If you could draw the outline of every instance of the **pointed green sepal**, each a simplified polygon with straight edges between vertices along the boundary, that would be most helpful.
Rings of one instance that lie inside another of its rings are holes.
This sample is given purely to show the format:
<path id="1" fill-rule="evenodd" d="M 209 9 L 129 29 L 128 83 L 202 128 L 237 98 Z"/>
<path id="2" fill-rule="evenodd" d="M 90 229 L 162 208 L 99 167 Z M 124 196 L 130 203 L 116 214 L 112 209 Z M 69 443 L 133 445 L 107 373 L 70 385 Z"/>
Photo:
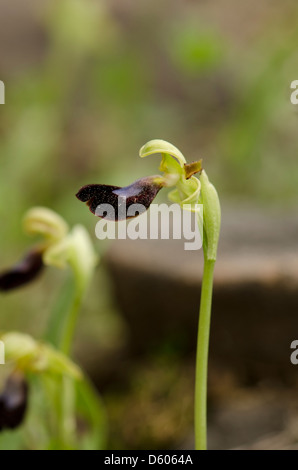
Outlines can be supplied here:
<path id="1" fill-rule="evenodd" d="M 218 243 L 220 233 L 221 217 L 221 211 L 219 199 L 217 192 L 214 186 L 210 183 L 207 175 L 205 171 L 203 170 L 200 177 L 201 187 L 201 202 L 203 203 L 204 211 L 204 222 L 203 220 L 204 228 L 204 253 L 208 261 L 209 260 L 216 260 Z"/>

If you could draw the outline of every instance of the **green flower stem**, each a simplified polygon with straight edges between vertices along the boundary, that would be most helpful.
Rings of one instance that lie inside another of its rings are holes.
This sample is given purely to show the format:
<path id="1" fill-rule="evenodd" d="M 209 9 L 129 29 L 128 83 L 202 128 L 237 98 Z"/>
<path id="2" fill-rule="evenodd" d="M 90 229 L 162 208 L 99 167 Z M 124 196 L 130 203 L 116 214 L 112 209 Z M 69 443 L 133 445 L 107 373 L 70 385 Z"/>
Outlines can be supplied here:
<path id="1" fill-rule="evenodd" d="M 56 301 L 52 310 L 44 337 L 44 341 L 51 343 L 54 347 L 58 349 L 61 345 L 62 331 L 62 325 L 65 325 L 73 302 L 73 299 L 75 295 L 76 287 L 74 278 L 71 275 L 67 280 L 63 286 L 57 300 Z"/>
<path id="2" fill-rule="evenodd" d="M 75 419 L 75 393 L 74 382 L 72 378 L 65 376 L 61 378 L 61 386 L 58 388 L 60 400 L 61 413 L 59 419 L 59 443 L 63 450 L 70 450 L 76 448 L 76 439 L 75 430 L 76 426 Z"/>
<path id="3" fill-rule="evenodd" d="M 63 377 L 59 388 L 60 398 L 58 401 L 59 410 L 60 414 L 59 425 L 60 430 L 59 435 L 59 442 L 63 449 L 67 450 L 68 449 L 76 448 L 75 429 L 75 394 L 74 381 L 68 377 Z M 63 323 L 60 331 L 59 348 L 66 356 L 70 356 L 77 321 L 83 298 L 85 289 L 78 285 L 76 280 L 72 279 L 72 285 L 73 289 L 69 290 L 68 294 L 72 299 Z"/>
<path id="4" fill-rule="evenodd" d="M 51 343 L 66 355 L 69 356 L 71 351 L 72 342 L 79 313 L 85 291 L 85 287 L 78 283 L 73 275 L 66 283 L 53 310 L 45 336 L 45 340 Z"/>
<path id="5" fill-rule="evenodd" d="M 76 287 L 72 303 L 66 319 L 65 320 L 65 325 L 62 332 L 61 337 L 61 342 L 60 349 L 64 354 L 69 356 L 71 351 L 72 344 L 76 326 L 79 313 L 81 307 L 84 294 L 85 290 L 77 286 Z"/>
<path id="6" fill-rule="evenodd" d="M 215 262 L 215 260 L 209 260 L 205 257 L 204 267 L 201 291 L 200 311 L 198 333 L 196 365 L 195 396 L 195 446 L 196 450 L 207 450 L 207 388 L 208 366 L 209 337 L 210 331 L 211 312 L 213 283 L 213 277 Z"/>

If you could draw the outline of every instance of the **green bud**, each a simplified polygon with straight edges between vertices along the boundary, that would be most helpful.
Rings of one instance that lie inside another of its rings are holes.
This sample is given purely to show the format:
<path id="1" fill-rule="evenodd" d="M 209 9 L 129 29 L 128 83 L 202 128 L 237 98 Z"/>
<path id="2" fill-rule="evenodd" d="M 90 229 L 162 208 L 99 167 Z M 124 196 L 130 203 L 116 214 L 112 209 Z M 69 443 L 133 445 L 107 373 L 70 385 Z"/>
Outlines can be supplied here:
<path id="1" fill-rule="evenodd" d="M 203 203 L 204 219 L 203 223 L 204 231 L 204 253 L 207 259 L 215 261 L 216 260 L 218 243 L 220 233 L 221 217 L 221 213 L 220 204 L 217 192 L 214 186 L 210 183 L 207 175 L 205 171 L 203 170 L 200 177 L 201 187 L 201 202 Z"/>

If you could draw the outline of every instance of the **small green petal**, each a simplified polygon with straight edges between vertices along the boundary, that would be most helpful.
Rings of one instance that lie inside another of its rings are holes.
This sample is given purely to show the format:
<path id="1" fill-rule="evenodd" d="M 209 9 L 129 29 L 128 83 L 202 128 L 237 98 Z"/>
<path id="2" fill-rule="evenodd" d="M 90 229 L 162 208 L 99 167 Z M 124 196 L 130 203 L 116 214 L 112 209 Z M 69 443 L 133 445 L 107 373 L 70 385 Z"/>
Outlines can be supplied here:
<path id="1" fill-rule="evenodd" d="M 168 198 L 173 202 L 179 203 L 183 209 L 183 205 L 191 205 L 195 206 L 198 202 L 200 191 L 201 186 L 200 182 L 197 178 L 193 177 L 186 181 L 184 177 L 176 184 L 177 188 L 169 193 Z M 190 210 L 194 211 L 195 207 Z"/>
<path id="2" fill-rule="evenodd" d="M 168 174 L 174 174 L 178 175 L 178 179 L 182 174 L 183 176 L 183 169 L 180 165 L 180 163 L 169 154 L 163 154 L 161 163 L 159 169 L 161 171 Z"/>
<path id="3" fill-rule="evenodd" d="M 181 204 L 181 198 L 179 192 L 177 188 L 173 189 L 168 195 L 168 199 L 172 202 L 176 203 Z"/>
<path id="4" fill-rule="evenodd" d="M 69 245 L 71 241 L 71 237 L 69 235 L 58 242 L 53 244 L 45 250 L 43 256 L 43 260 L 44 264 L 49 266 L 53 266 L 60 269 L 64 269 L 67 267 L 69 256 Z"/>
<path id="5" fill-rule="evenodd" d="M 199 180 L 194 176 L 187 180 L 183 178 L 184 179 L 181 179 L 177 185 L 178 190 L 183 194 L 183 198 L 182 202 L 187 203 L 191 203 L 187 200 L 191 197 L 191 202 L 193 202 L 197 203 L 200 194 L 201 186 L 200 180 Z"/>
<path id="6" fill-rule="evenodd" d="M 53 374 L 64 374 L 79 380 L 82 376 L 80 369 L 69 359 L 65 355 L 60 352 L 55 350 L 52 346 L 36 341 L 30 336 L 26 334 L 15 332 L 8 332 L 0 336 L 5 346 L 5 353 L 6 361 L 15 363 L 18 369 L 26 373 L 28 372 L 39 373 L 45 372 Z"/>
<path id="7" fill-rule="evenodd" d="M 99 259 L 95 251 L 89 234 L 85 227 L 81 225 L 76 225 L 73 229 L 71 234 L 72 238 L 72 242 L 70 246 L 69 256 L 68 260 L 74 271 L 78 282 L 83 287 L 88 283 L 92 275 L 96 265 Z"/>
<path id="8" fill-rule="evenodd" d="M 61 241 L 52 245 L 44 251 L 43 260 L 46 265 L 54 266 L 61 269 L 66 268 L 68 263 L 71 266 L 75 274 L 78 284 L 83 288 L 89 280 L 92 274 L 98 260 L 97 256 L 93 247 L 93 244 L 87 231 L 82 225 L 76 225 L 68 235 Z"/>
<path id="9" fill-rule="evenodd" d="M 61 239 L 67 235 L 69 229 L 67 224 L 62 217 L 55 212 L 47 208 L 43 207 L 34 207 L 28 211 L 25 215 L 23 221 L 24 231 L 30 235 L 41 235 L 48 239 L 52 241 L 56 241 Z"/>
<path id="10" fill-rule="evenodd" d="M 186 161 L 182 153 L 176 147 L 169 143 L 163 140 L 156 139 L 148 142 L 141 148 L 139 154 L 141 158 L 146 157 L 150 155 L 159 153 L 164 154 L 168 154 L 177 159 L 181 167 L 183 168 Z"/>

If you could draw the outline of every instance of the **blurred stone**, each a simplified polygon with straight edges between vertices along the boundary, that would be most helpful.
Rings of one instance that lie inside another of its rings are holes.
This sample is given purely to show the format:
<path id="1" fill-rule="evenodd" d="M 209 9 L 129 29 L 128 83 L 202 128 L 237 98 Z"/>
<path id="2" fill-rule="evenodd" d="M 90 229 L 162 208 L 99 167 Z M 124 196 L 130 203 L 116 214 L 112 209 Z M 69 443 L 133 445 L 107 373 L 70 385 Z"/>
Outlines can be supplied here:
<path id="1" fill-rule="evenodd" d="M 246 207 L 230 209 L 224 206 L 221 238 L 215 276 L 210 353 L 211 362 L 225 369 L 233 368 L 244 382 L 254 383 L 261 378 L 275 376 L 286 378 L 295 376 L 297 370 L 290 362 L 290 343 L 298 337 L 298 252 L 297 247 L 298 219 L 291 214 L 257 210 Z M 112 243 L 104 259 L 113 283 L 115 297 L 129 328 L 131 349 L 134 353 L 149 352 L 165 342 L 186 352 L 195 350 L 203 261 L 202 250 L 197 252 L 185 251 L 181 240 L 118 240 Z"/>

